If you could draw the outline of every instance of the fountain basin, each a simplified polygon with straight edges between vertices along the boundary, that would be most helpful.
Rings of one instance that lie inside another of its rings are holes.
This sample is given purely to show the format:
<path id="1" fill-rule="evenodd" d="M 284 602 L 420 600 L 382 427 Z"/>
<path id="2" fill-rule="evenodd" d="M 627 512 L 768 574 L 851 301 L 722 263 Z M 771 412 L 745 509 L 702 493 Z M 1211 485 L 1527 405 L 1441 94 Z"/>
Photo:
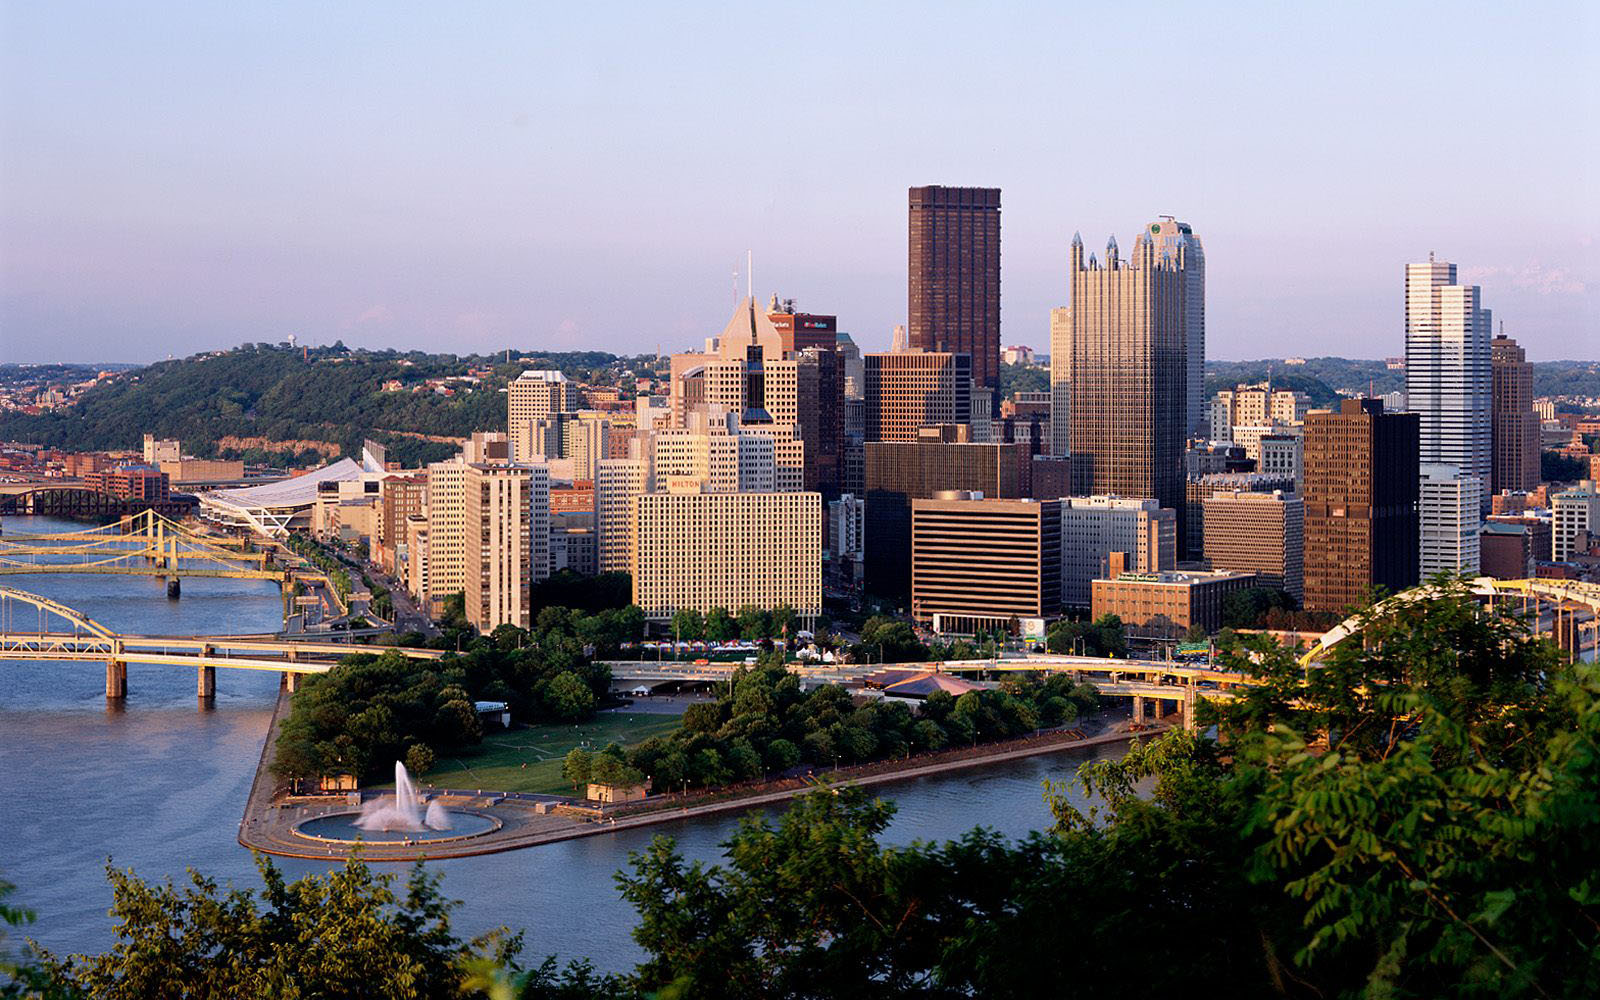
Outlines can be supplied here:
<path id="1" fill-rule="evenodd" d="M 303 820 L 295 825 L 294 832 L 299 836 L 328 843 L 347 844 L 396 844 L 451 841 L 479 836 L 499 830 L 503 824 L 498 818 L 482 813 L 459 809 L 449 809 L 451 828 L 443 830 L 427 828 L 416 830 L 368 830 L 357 825 L 364 814 L 360 811 L 344 811 Z"/>

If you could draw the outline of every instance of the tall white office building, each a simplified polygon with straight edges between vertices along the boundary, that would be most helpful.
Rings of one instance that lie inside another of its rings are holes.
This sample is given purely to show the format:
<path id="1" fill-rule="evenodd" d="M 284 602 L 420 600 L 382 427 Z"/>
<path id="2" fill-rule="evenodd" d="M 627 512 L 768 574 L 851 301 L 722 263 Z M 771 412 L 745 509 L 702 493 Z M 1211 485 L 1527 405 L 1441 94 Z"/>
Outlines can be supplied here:
<path id="1" fill-rule="evenodd" d="M 1424 463 L 1420 468 L 1419 513 L 1419 573 L 1423 579 L 1442 571 L 1457 571 L 1474 577 L 1480 570 L 1480 543 L 1482 483 L 1478 477 L 1465 474 L 1456 466 Z"/>
<path id="2" fill-rule="evenodd" d="M 1428 261 L 1406 265 L 1406 391 L 1408 408 L 1420 415 L 1420 464 L 1452 465 L 1477 481 L 1481 488 L 1480 511 L 1488 508 L 1492 463 L 1492 401 L 1491 312 L 1481 307 L 1479 286 L 1457 284 L 1456 264 L 1435 260 L 1431 253 Z"/>

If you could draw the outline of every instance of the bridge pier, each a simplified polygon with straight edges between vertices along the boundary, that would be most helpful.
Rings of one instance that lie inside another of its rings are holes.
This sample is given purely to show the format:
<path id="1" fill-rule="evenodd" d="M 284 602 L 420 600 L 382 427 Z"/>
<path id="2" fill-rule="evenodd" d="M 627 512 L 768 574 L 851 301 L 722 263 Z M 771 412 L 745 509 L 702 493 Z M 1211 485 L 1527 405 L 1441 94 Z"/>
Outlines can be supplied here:
<path id="1" fill-rule="evenodd" d="M 214 700 L 216 693 L 216 668 L 209 666 L 198 667 L 197 693 L 200 700 L 205 701 Z"/>
<path id="2" fill-rule="evenodd" d="M 127 697 L 127 668 L 124 662 L 112 660 L 106 663 L 106 696 L 108 700 L 119 700 Z"/>
<path id="3" fill-rule="evenodd" d="M 181 592 L 181 586 L 179 577 L 172 577 L 167 580 L 166 587 L 166 594 L 169 599 L 179 599 Z"/>
<path id="4" fill-rule="evenodd" d="M 1137 726 L 1141 726 L 1145 723 L 1146 713 L 1145 699 L 1141 696 L 1135 694 L 1132 698 L 1132 723 Z"/>
<path id="5" fill-rule="evenodd" d="M 285 673 L 286 684 L 288 692 L 292 694 L 298 691 L 305 675 L 298 672 L 289 671 Z"/>

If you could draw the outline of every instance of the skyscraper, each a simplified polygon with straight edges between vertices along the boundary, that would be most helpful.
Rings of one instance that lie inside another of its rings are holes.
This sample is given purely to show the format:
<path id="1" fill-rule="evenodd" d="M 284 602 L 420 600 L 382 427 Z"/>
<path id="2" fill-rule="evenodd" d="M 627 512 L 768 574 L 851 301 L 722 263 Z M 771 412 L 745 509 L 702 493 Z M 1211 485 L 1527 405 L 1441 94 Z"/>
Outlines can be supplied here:
<path id="1" fill-rule="evenodd" d="M 1064 306 L 1051 309 L 1050 321 L 1051 434 L 1049 444 L 1049 453 L 1056 456 L 1068 456 L 1070 452 L 1071 397 L 1072 329 L 1071 310 Z"/>
<path id="2" fill-rule="evenodd" d="M 1454 465 L 1465 475 L 1476 477 L 1482 489 L 1481 507 L 1487 510 L 1492 469 L 1492 412 L 1491 313 L 1481 307 L 1479 286 L 1458 284 L 1455 264 L 1436 260 L 1431 253 L 1428 261 L 1406 265 L 1406 390 L 1409 409 L 1420 416 L 1420 463 Z"/>
<path id="3" fill-rule="evenodd" d="M 511 458 L 525 462 L 549 452 L 548 442 L 536 440 L 534 423 L 577 410 L 578 402 L 577 388 L 562 372 L 554 370 L 526 370 L 508 385 L 508 435 L 511 442 Z"/>
<path id="4" fill-rule="evenodd" d="M 1122 261 L 1114 238 L 1108 242 L 1104 263 L 1085 257 L 1082 239 L 1075 235 L 1071 247 L 1070 366 L 1063 374 L 1070 382 L 1069 441 L 1075 467 L 1085 481 L 1075 486 L 1079 492 L 1157 499 L 1163 507 L 1181 510 L 1184 498 L 1184 449 L 1187 430 L 1187 360 L 1185 340 L 1189 278 L 1176 257 L 1159 255 L 1150 232 L 1140 232 L 1130 261 Z"/>
<path id="5" fill-rule="evenodd" d="M 909 348 L 916 350 L 970 354 L 975 385 L 997 389 L 1000 360 L 1000 189 L 991 188 L 946 187 L 937 185 L 909 189 Z"/>
<path id="6" fill-rule="evenodd" d="M 927 351 L 896 352 L 864 354 L 864 436 L 866 441 L 912 441 L 917 439 L 921 428 L 938 424 L 969 423 L 972 362 L 969 355 Z"/>
<path id="7" fill-rule="evenodd" d="M 1418 582 L 1419 519 L 1417 510 L 1420 471 L 1417 457 L 1419 418 L 1415 413 L 1386 414 L 1379 399 L 1344 399 L 1338 411 L 1312 410 L 1306 417 L 1305 451 L 1304 544 L 1305 607 L 1309 610 L 1336 611 L 1364 603 L 1372 586 L 1379 585 L 1396 592 Z"/>
<path id="8" fill-rule="evenodd" d="M 1186 434 L 1205 435 L 1209 422 L 1209 414 L 1204 392 L 1205 334 L 1205 261 L 1201 242 L 1188 223 L 1180 222 L 1168 215 L 1148 225 L 1147 231 L 1155 245 L 1158 258 L 1168 262 L 1183 272 L 1186 286 L 1184 308 L 1184 329 L 1186 364 Z"/>
<path id="9" fill-rule="evenodd" d="M 1540 419 L 1533 409 L 1532 367 L 1526 360 L 1525 351 L 1512 339 L 1502 335 L 1491 340 L 1492 386 L 1492 426 L 1493 460 L 1491 494 L 1506 490 L 1534 490 L 1540 482 Z"/>

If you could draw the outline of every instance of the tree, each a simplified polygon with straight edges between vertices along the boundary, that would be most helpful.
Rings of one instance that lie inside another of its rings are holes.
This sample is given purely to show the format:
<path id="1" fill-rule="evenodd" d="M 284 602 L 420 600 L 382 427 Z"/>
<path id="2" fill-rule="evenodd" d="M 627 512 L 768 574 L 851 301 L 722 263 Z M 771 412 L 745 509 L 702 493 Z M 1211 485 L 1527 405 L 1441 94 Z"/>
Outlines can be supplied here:
<path id="1" fill-rule="evenodd" d="M 679 640 L 686 641 L 693 641 L 705 638 L 706 628 L 705 616 L 697 610 L 690 608 L 683 608 L 675 612 L 671 624 L 674 637 Z"/>
<path id="2" fill-rule="evenodd" d="M 552 679 L 545 690 L 545 700 L 551 713 L 559 719 L 574 720 L 586 718 L 593 713 L 595 702 L 594 693 L 572 672 L 563 672 Z"/>
<path id="3" fill-rule="evenodd" d="M 726 608 L 715 607 L 706 613 L 705 622 L 705 635 L 708 640 L 722 642 L 738 638 L 740 633 L 739 625 L 732 617 Z"/>
<path id="4" fill-rule="evenodd" d="M 263 888 L 220 890 L 216 883 L 191 871 L 188 886 L 150 885 L 131 873 L 108 868 L 118 940 L 110 953 L 61 959 L 47 953 L 43 963 L 58 984 L 106 1000 L 191 996 L 266 998 L 289 996 L 371 996 L 380 983 L 382 995 L 400 998 L 455 996 L 472 962 L 510 965 L 521 942 L 501 931 L 465 943 L 456 936 L 449 921 L 453 904 L 439 892 L 437 877 L 416 866 L 401 893 L 395 890 L 393 874 L 374 875 L 366 864 L 353 860 L 341 868 L 288 882 L 269 860 L 257 857 Z"/>
<path id="5" fill-rule="evenodd" d="M 564 780 L 572 784 L 575 790 L 588 783 L 590 779 L 593 758 L 589 752 L 581 748 L 574 748 L 566 754 L 563 763 L 562 772 Z"/>
<path id="6" fill-rule="evenodd" d="M 408 772 L 416 776 L 424 775 L 435 766 L 436 758 L 433 750 L 426 743 L 414 743 L 406 751 L 404 762 Z"/>
<path id="7" fill-rule="evenodd" d="M 770 637 L 773 633 L 771 617 L 767 611 L 752 605 L 747 605 L 740 608 L 737 619 L 740 639 L 756 640 Z"/>

